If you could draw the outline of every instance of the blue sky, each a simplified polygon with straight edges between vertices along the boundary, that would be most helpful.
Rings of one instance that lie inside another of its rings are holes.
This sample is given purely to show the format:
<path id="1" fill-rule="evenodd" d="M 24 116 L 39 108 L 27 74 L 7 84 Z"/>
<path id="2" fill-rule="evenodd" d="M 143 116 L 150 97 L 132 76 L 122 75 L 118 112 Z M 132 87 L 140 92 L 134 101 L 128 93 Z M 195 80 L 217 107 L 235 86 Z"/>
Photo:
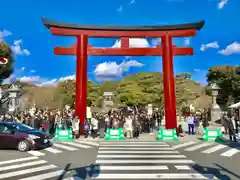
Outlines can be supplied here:
<path id="1" fill-rule="evenodd" d="M 59 21 L 86 24 L 127 25 L 154 25 L 175 24 L 191 22 L 202 20 L 206 21 L 204 28 L 198 32 L 196 36 L 190 39 L 179 38 L 174 40 L 174 43 L 179 46 L 190 46 L 194 48 L 195 52 L 194 56 L 189 56 L 175 57 L 174 62 L 174 73 L 189 72 L 193 74 L 193 79 L 205 84 L 205 74 L 209 67 L 220 65 L 235 65 L 239 64 L 240 50 L 240 27 L 238 15 L 240 10 L 240 1 L 238 0 L 140 0 L 91 0 L 87 1 L 79 0 L 71 0 L 67 1 L 61 0 L 43 0 L 39 1 L 25 0 L 18 1 L 14 0 L 1 1 L 1 13 L 5 15 L 0 20 L 0 38 L 12 46 L 16 57 L 15 70 L 14 75 L 10 78 L 17 78 L 23 81 L 29 81 L 42 84 L 53 84 L 57 82 L 61 79 L 74 78 L 76 63 L 75 56 L 57 56 L 53 54 L 53 49 L 55 45 L 69 46 L 76 42 L 75 38 L 52 36 L 49 30 L 44 27 L 41 21 L 42 16 L 43 17 Z M 88 77 L 96 82 L 104 78 L 117 80 L 128 74 L 134 74 L 140 71 L 152 72 L 153 71 L 162 71 L 162 64 L 161 57 L 89 57 L 88 62 Z M 133 47 L 138 47 L 153 46 L 159 40 L 155 39 L 132 39 L 130 45 Z M 117 39 L 90 39 L 89 41 L 93 46 L 110 47 L 116 44 Z"/>

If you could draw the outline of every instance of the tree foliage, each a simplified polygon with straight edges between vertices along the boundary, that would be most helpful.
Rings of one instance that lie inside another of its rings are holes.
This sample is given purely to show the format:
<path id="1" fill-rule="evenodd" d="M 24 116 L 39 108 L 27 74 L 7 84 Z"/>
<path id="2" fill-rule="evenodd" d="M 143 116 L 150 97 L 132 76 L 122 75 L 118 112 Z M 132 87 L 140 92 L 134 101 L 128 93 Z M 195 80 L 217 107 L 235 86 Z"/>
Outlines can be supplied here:
<path id="1" fill-rule="evenodd" d="M 0 58 L 3 57 L 7 58 L 8 59 L 8 63 L 5 65 L 1 65 L 0 70 L 0 83 L 2 83 L 4 79 L 8 78 L 12 73 L 13 71 L 13 65 L 14 61 L 13 54 L 11 49 L 7 44 L 2 41 L 0 41 Z"/>
<path id="2" fill-rule="evenodd" d="M 214 67 L 210 68 L 207 74 L 207 80 L 209 85 L 213 83 L 215 83 L 221 88 L 219 91 L 219 97 L 218 99 L 219 103 L 224 104 L 225 104 L 230 101 L 234 101 L 236 102 L 240 100 L 240 76 L 239 67 L 233 66 L 216 66 L 218 67 Z"/>
<path id="3" fill-rule="evenodd" d="M 192 75 L 191 74 L 187 72 L 182 72 L 184 73 L 177 74 L 176 77 L 178 78 L 187 79 L 191 79 Z"/>
<path id="4" fill-rule="evenodd" d="M 103 92 L 112 92 L 116 95 L 114 97 L 115 107 L 138 106 L 144 106 L 150 103 L 158 107 L 164 107 L 164 97 L 163 78 L 162 73 L 156 72 L 141 72 L 134 75 L 130 75 L 125 77 L 118 82 L 110 81 L 106 81 L 102 84 L 98 84 L 90 80 L 88 81 L 87 92 L 87 102 L 89 106 L 101 107 L 103 100 Z M 75 96 L 75 89 L 76 85 L 74 80 L 61 81 L 57 86 L 47 87 L 40 87 L 32 85 L 22 84 L 23 87 L 26 92 L 25 94 L 27 101 L 31 104 L 35 103 L 39 108 L 46 106 L 52 109 L 58 108 L 62 107 L 67 104 L 73 106 L 74 106 Z M 205 88 L 194 81 L 190 79 L 186 79 L 181 77 L 175 77 L 176 100 L 178 112 L 184 107 L 188 104 L 192 104 L 197 108 L 199 106 L 204 107 L 208 104 L 201 101 L 207 102 L 209 98 L 205 93 Z M 197 107 L 193 104 L 197 102 Z"/>
<path id="5" fill-rule="evenodd" d="M 106 81 L 102 84 L 97 84 L 89 80 L 88 83 L 88 101 L 92 106 L 96 106 L 100 107 L 102 103 L 102 96 L 104 92 L 113 92 L 115 95 L 115 106 L 121 107 L 130 106 L 142 106 L 146 105 L 150 103 L 155 105 L 158 107 L 164 107 L 163 86 L 163 80 L 162 73 L 154 72 L 141 72 L 134 75 L 130 75 L 118 82 Z M 180 108 L 190 102 L 200 97 L 202 92 L 201 89 L 204 89 L 200 85 L 193 81 L 181 76 L 176 78 L 176 92 L 177 100 L 176 100 L 178 108 Z M 75 81 L 70 80 L 62 82 L 58 85 L 58 91 L 63 100 L 63 104 L 68 104 L 73 105 L 75 96 Z M 186 73 L 187 77 L 192 76 Z"/>

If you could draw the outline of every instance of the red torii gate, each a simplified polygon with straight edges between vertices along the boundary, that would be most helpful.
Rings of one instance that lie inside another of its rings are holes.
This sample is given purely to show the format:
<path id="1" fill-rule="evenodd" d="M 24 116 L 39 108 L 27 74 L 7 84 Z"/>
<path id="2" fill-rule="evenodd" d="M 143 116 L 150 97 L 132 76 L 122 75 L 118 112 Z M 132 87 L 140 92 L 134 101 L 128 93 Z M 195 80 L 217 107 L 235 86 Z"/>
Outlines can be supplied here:
<path id="1" fill-rule="evenodd" d="M 164 91 L 164 101 L 166 124 L 166 129 L 173 129 L 177 127 L 176 110 L 176 105 L 175 86 L 173 66 L 173 56 L 182 55 L 193 55 L 193 49 L 188 47 L 177 47 L 172 44 L 172 37 L 186 37 L 195 36 L 196 32 L 204 26 L 204 21 L 194 23 L 160 26 L 107 26 L 85 25 L 80 25 L 53 21 L 43 18 L 42 20 L 44 25 L 51 30 L 52 35 L 63 36 L 77 36 L 77 44 L 70 47 L 55 47 L 53 52 L 57 55 L 73 55 L 77 56 L 76 71 L 76 96 L 75 103 L 76 115 L 80 117 L 81 130 L 85 121 L 86 115 L 87 87 L 87 61 L 88 55 L 95 56 L 163 56 L 163 69 Z M 88 44 L 88 37 L 121 38 L 121 48 L 95 48 Z M 154 48 L 129 48 L 129 38 L 147 38 L 145 37 L 156 38 L 161 37 L 161 45 Z"/>

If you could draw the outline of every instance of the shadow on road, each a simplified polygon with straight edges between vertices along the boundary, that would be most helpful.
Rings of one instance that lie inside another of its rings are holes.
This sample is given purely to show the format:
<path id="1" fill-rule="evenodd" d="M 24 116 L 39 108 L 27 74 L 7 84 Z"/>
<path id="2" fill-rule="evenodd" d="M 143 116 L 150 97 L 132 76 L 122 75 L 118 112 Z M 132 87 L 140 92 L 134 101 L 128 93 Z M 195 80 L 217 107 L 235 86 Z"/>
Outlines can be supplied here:
<path id="1" fill-rule="evenodd" d="M 58 178 L 58 180 L 60 180 L 64 179 L 65 175 L 66 175 L 71 172 L 73 172 L 73 175 L 70 175 L 74 178 L 72 179 L 81 180 L 91 179 L 98 176 L 100 173 L 100 169 L 99 165 L 91 164 L 88 166 L 81 167 L 75 168 L 70 168 L 71 166 L 71 164 L 67 164 L 64 169 L 64 171 Z"/>
<path id="2" fill-rule="evenodd" d="M 239 180 L 240 178 L 240 176 L 229 170 L 225 168 L 218 164 L 213 164 L 218 167 L 215 168 L 213 167 L 202 166 L 197 164 L 192 165 L 191 167 L 197 172 L 205 176 L 210 180 L 214 177 L 218 178 L 220 180 Z M 227 175 L 228 174 L 230 175 Z"/>

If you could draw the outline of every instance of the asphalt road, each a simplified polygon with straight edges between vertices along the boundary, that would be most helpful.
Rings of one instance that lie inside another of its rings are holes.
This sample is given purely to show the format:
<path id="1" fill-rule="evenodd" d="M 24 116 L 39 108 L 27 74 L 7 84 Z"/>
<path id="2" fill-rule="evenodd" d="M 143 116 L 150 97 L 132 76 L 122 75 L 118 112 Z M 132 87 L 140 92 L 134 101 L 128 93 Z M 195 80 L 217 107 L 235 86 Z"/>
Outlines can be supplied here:
<path id="1" fill-rule="evenodd" d="M 23 152 L 19 152 L 14 150 L 0 150 L 0 179 L 11 180 L 39 180 L 43 179 L 54 180 L 63 179 L 74 176 L 81 176 L 86 180 L 89 173 L 88 169 L 93 166 L 95 162 L 98 149 L 98 143 L 94 142 L 70 142 L 67 144 L 57 143 L 49 149 L 45 149 L 38 151 Z"/>
<path id="2" fill-rule="evenodd" d="M 214 174 L 213 175 L 221 180 L 240 180 L 240 173 L 239 169 L 240 165 L 240 143 L 228 143 L 230 142 L 223 143 L 209 142 L 209 143 L 196 140 L 197 141 L 190 141 L 182 143 L 181 142 L 177 143 L 170 142 L 169 144 L 181 153 L 196 162 L 196 164 L 192 165 L 192 168 L 200 173 Z"/>
<path id="3" fill-rule="evenodd" d="M 213 176 L 221 180 L 240 180 L 240 173 L 239 169 L 240 163 L 240 153 L 236 151 L 239 147 L 239 144 L 224 145 L 215 143 L 208 145 L 200 145 L 205 143 L 198 141 L 188 145 L 185 144 L 191 142 L 166 142 L 143 141 L 105 142 L 92 141 L 85 142 L 81 141 L 70 143 L 57 143 L 49 149 L 22 153 L 15 151 L 0 151 L 0 179 L 11 180 L 39 180 L 43 179 L 56 180 L 60 179 L 69 180 L 74 180 L 69 177 L 75 177 L 75 180 L 90 179 L 113 179 L 117 180 L 126 179 L 158 179 L 195 179 L 193 177 L 200 179 L 211 179 Z"/>

